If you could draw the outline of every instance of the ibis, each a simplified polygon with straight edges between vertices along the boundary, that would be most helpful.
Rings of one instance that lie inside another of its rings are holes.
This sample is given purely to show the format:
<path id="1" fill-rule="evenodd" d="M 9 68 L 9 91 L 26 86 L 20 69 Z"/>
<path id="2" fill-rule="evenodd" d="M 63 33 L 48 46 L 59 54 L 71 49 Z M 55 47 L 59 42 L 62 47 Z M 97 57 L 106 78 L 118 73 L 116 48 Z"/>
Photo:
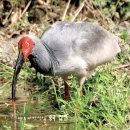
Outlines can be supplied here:
<path id="1" fill-rule="evenodd" d="M 28 58 L 31 64 L 36 70 L 42 74 L 52 76 L 57 76 L 62 78 L 64 82 L 65 88 L 65 99 L 68 100 L 69 98 L 69 86 L 66 81 L 67 81 L 68 76 L 72 75 L 76 76 L 79 84 L 79 94 L 82 95 L 82 87 L 86 79 L 93 73 L 97 66 L 101 65 L 110 61 L 118 54 L 121 50 L 119 46 L 119 38 L 96 23 L 86 22 L 57 22 L 52 25 L 46 29 L 41 36 L 42 37 L 38 37 L 34 35 L 29 34 L 22 37 L 18 43 L 18 48 L 19 52 L 15 68 L 14 73 L 12 84 L 12 101 L 14 105 L 15 103 L 15 99 L 16 83 L 18 76 L 19 73 L 24 62 Z"/>

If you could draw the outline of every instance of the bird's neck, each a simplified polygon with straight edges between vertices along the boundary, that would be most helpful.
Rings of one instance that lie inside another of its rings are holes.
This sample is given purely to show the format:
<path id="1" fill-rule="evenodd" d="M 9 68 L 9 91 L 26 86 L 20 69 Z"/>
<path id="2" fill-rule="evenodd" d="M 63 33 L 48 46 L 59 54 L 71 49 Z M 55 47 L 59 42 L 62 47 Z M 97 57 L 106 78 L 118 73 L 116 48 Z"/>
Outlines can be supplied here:
<path id="1" fill-rule="evenodd" d="M 55 75 L 55 70 L 57 66 L 58 62 L 57 58 L 56 58 L 54 53 L 53 50 L 46 44 L 44 43 L 40 45 L 40 49 L 39 47 L 38 50 L 33 53 L 29 56 L 29 60 L 30 60 L 32 66 L 39 72 L 46 75 Z"/>

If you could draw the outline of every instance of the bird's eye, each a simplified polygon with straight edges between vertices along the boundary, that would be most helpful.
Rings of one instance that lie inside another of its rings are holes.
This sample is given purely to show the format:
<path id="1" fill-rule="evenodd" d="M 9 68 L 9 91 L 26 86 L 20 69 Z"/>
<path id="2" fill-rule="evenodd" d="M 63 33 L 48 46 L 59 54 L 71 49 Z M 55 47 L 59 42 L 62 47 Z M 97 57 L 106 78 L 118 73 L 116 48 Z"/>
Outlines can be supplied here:
<path id="1" fill-rule="evenodd" d="M 29 46 L 29 43 L 27 41 L 26 45 Z"/>

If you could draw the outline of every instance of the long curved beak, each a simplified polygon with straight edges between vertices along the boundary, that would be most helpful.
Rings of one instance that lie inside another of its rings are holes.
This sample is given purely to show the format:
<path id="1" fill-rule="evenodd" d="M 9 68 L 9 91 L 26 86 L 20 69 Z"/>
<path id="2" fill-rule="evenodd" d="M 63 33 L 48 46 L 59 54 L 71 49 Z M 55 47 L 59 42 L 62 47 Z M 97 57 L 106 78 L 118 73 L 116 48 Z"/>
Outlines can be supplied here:
<path id="1" fill-rule="evenodd" d="M 15 95 L 16 91 L 16 84 L 18 76 L 18 74 L 19 74 L 21 69 L 24 62 L 24 57 L 23 53 L 19 53 L 15 67 L 13 78 L 12 83 L 12 102 L 14 109 L 16 105 L 16 99 Z"/>

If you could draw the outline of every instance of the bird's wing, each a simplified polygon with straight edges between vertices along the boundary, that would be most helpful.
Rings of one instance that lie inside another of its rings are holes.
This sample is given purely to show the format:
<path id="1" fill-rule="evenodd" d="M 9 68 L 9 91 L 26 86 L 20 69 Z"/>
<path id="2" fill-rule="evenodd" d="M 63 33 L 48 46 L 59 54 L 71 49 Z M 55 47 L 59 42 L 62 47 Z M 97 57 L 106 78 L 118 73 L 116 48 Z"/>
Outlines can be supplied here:
<path id="1" fill-rule="evenodd" d="M 84 30 L 80 32 L 78 37 L 76 38 L 74 43 L 73 46 L 74 51 L 80 53 L 80 54 L 86 62 L 92 69 L 99 65 L 100 65 L 109 61 L 113 59 L 116 55 L 116 54 L 120 52 L 120 47 L 119 47 L 117 38 L 111 33 L 106 30 L 100 26 L 96 24 L 94 24 L 90 26 L 89 25 L 88 29 Z"/>
<path id="2" fill-rule="evenodd" d="M 108 33 L 107 31 L 97 24 L 85 24 L 84 28 L 80 31 L 78 35 L 74 41 L 73 45 L 73 49 L 75 49 L 75 51 L 80 52 L 85 54 L 85 52 L 88 53 L 94 53 L 96 50 L 100 50 L 102 47 L 104 43 L 104 42 L 108 37 Z"/>
<path id="3" fill-rule="evenodd" d="M 113 57 L 115 50 L 113 49 L 115 45 L 114 44 L 115 40 L 112 34 L 107 31 L 97 24 L 93 23 L 85 22 L 58 22 L 49 27 L 49 28 L 41 37 L 41 38 L 54 52 L 57 58 L 62 59 L 63 61 L 67 60 L 69 56 L 81 56 L 87 63 L 88 61 L 91 67 L 93 63 L 94 65 L 101 64 L 104 62 L 108 61 Z M 103 60 L 98 60 L 101 59 Z"/>
<path id="4" fill-rule="evenodd" d="M 86 47 L 96 47 L 95 44 L 100 42 L 96 42 L 96 41 L 101 39 L 101 38 L 103 34 L 103 38 L 104 37 L 103 33 L 100 33 L 99 26 L 96 24 L 91 23 L 87 22 L 57 22 L 50 27 L 42 34 L 41 39 L 49 46 L 54 50 L 61 50 L 65 51 L 74 47 L 80 47 L 78 48 L 84 50 L 84 46 L 87 49 Z"/>

